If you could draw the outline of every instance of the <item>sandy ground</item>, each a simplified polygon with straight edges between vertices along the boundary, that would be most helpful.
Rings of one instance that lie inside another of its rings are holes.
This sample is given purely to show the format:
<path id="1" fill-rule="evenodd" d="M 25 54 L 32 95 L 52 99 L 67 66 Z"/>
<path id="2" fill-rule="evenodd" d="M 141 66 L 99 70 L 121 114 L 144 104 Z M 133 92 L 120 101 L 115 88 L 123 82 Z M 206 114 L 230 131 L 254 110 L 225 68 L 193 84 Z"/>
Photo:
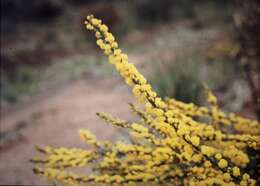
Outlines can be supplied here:
<path id="1" fill-rule="evenodd" d="M 130 111 L 127 103 L 133 100 L 128 87 L 124 86 L 122 81 L 97 78 L 91 78 L 77 81 L 56 92 L 54 95 L 46 97 L 35 103 L 10 115 L 3 116 L 1 120 L 1 128 L 7 131 L 22 123 L 24 125 L 20 130 L 20 135 L 15 138 L 15 142 L 1 149 L 0 156 L 0 184 L 21 184 L 26 185 L 33 184 L 37 185 L 48 184 L 45 180 L 32 174 L 32 165 L 29 161 L 30 158 L 38 154 L 34 149 L 34 144 L 43 145 L 74 147 L 83 147 L 84 143 L 80 141 L 78 134 L 79 128 L 86 128 L 90 130 L 102 139 L 114 139 L 118 137 L 118 130 L 104 123 L 97 118 L 96 112 L 104 111 L 123 118 L 131 118 Z"/>

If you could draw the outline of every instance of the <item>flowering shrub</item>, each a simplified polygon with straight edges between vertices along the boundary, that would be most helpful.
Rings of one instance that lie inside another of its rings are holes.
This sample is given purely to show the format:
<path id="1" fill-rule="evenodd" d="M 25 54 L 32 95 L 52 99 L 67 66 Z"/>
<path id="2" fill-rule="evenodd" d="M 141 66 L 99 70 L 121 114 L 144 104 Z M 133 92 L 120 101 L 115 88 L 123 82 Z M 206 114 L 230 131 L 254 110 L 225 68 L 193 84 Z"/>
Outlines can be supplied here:
<path id="1" fill-rule="evenodd" d="M 109 58 L 109 62 L 114 65 L 127 84 L 132 87 L 133 93 L 139 101 L 146 106 L 142 109 L 130 103 L 131 108 L 140 118 L 140 122 L 131 122 L 115 118 L 105 113 L 96 114 L 106 122 L 129 131 L 131 143 L 103 141 L 97 141 L 95 136 L 87 130 L 80 130 L 80 138 L 93 147 L 89 149 L 37 147 L 38 152 L 44 153 L 44 157 L 31 159 L 35 164 L 34 173 L 56 180 L 68 185 L 87 185 L 92 184 L 117 185 L 132 185 L 136 184 L 147 185 L 216 185 L 256 185 L 257 181 L 248 166 L 251 160 L 257 158 L 258 154 L 248 155 L 248 148 L 257 152 L 260 148 L 260 122 L 241 117 L 233 113 L 225 114 L 218 106 L 216 97 L 205 87 L 206 94 L 210 107 L 198 106 L 192 103 L 185 103 L 169 98 L 163 99 L 158 96 L 147 81 L 138 71 L 134 65 L 128 62 L 128 56 L 119 49 L 118 44 L 106 25 L 102 24 L 101 20 L 95 18 L 87 15 L 86 28 L 94 32 L 97 39 L 97 44 Z M 68 168 L 88 166 L 92 166 L 92 175 L 80 175 L 72 172 Z"/>

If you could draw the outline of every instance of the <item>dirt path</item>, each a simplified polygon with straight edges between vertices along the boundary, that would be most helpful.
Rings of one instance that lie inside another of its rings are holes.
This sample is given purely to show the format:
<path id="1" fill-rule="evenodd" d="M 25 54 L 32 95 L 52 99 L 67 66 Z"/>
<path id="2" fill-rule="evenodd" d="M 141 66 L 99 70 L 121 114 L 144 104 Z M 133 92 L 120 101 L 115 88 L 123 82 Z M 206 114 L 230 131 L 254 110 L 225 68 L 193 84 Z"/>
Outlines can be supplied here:
<path id="1" fill-rule="evenodd" d="M 18 125 L 24 123 L 20 132 L 20 136 L 16 137 L 17 141 L 13 145 L 5 147 L 0 153 L 0 184 L 24 184 L 22 185 L 34 184 L 38 185 L 43 184 L 47 184 L 44 179 L 40 179 L 32 173 L 32 166 L 29 159 L 37 154 L 34 148 L 34 144 L 43 145 L 74 147 L 83 147 L 84 143 L 80 141 L 78 134 L 79 128 L 87 128 L 102 139 L 110 139 L 115 138 L 115 133 L 118 134 L 118 130 L 110 126 L 105 124 L 96 117 L 95 113 L 102 111 L 108 112 L 115 115 L 124 118 L 130 118 L 130 112 L 127 103 L 133 100 L 127 87 L 117 80 L 110 80 L 98 78 L 81 80 L 60 90 L 54 95 L 45 98 L 37 103 L 33 104 L 29 107 L 20 110 L 16 113 L 2 118 L 1 125 L 2 129 L 12 126 Z"/>

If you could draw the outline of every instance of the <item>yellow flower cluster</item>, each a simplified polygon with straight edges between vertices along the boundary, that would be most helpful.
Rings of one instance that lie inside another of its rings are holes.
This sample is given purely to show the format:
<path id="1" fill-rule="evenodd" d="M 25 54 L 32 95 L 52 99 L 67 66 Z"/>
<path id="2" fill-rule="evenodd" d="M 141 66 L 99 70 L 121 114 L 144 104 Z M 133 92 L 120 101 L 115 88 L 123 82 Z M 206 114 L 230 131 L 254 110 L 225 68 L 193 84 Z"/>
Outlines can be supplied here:
<path id="1" fill-rule="evenodd" d="M 131 88 L 138 101 L 144 104 L 145 108 L 141 109 L 131 104 L 131 109 L 140 117 L 139 121 L 132 122 L 115 118 L 105 113 L 96 114 L 106 122 L 129 131 L 131 143 L 119 141 L 113 143 L 105 141 L 100 143 L 91 132 L 84 130 L 80 130 L 80 138 L 92 146 L 91 150 L 56 148 L 37 148 L 40 152 L 44 153 L 44 157 L 32 159 L 36 165 L 34 172 L 54 180 L 57 180 L 68 185 L 100 184 L 111 185 L 134 185 L 138 184 L 151 185 L 239 185 L 256 185 L 256 172 L 250 169 L 251 160 L 259 158 L 257 153 L 247 153 L 250 151 L 260 151 L 260 126 L 259 122 L 240 117 L 232 113 L 227 115 L 218 107 L 217 99 L 209 89 L 205 87 L 207 97 L 210 107 L 198 106 L 192 103 L 187 104 L 173 99 L 163 99 L 159 97 L 148 82 L 138 71 L 134 65 L 128 62 L 128 56 L 121 51 L 113 35 L 102 21 L 90 15 L 86 19 L 86 28 L 94 32 L 97 40 L 97 44 L 108 57 L 109 63 L 113 65 Z M 93 166 L 93 174 L 84 176 L 65 171 L 64 168 L 87 166 Z"/>
<path id="2" fill-rule="evenodd" d="M 73 148 L 71 149 L 63 148 L 55 148 L 47 147 L 43 148 L 39 147 L 36 147 L 38 151 L 39 151 L 45 154 L 45 158 L 44 159 L 40 158 L 33 158 L 31 161 L 37 164 L 43 164 L 50 168 L 57 168 L 76 167 L 81 167 L 85 166 L 88 162 L 90 162 L 95 159 L 95 151 L 91 150 L 85 150 Z"/>
<path id="3" fill-rule="evenodd" d="M 87 130 L 80 130 L 79 132 L 80 138 L 81 140 L 86 142 L 87 143 L 94 145 L 98 147 L 100 146 L 100 143 L 96 140 L 96 136 L 89 131 Z"/>

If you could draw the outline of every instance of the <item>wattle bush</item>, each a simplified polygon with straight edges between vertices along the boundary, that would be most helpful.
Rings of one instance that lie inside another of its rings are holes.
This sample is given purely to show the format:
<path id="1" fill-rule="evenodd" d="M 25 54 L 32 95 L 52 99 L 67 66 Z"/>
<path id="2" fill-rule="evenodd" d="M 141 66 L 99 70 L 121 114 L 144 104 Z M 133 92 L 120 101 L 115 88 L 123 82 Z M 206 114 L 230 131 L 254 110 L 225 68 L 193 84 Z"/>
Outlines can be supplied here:
<path id="1" fill-rule="evenodd" d="M 140 103 L 145 104 L 143 109 L 130 104 L 131 110 L 140 117 L 139 123 L 118 119 L 104 113 L 96 114 L 104 121 L 125 129 L 130 133 L 131 143 L 103 141 L 97 141 L 95 136 L 87 130 L 80 130 L 80 138 L 94 147 L 89 149 L 76 149 L 44 147 L 36 149 L 45 155 L 43 157 L 31 159 L 35 164 L 34 173 L 70 185 L 103 185 L 149 185 L 246 185 L 257 185 L 257 178 L 256 167 L 251 163 L 259 158 L 258 152 L 260 148 L 260 122 L 243 118 L 233 113 L 225 114 L 218 106 L 216 97 L 205 87 L 206 94 L 210 107 L 198 106 L 192 103 L 187 104 L 173 99 L 164 99 L 159 97 L 148 82 L 138 71 L 134 65 L 128 62 L 128 56 L 119 49 L 118 44 L 106 25 L 102 24 L 101 20 L 95 18 L 91 15 L 87 17 L 85 24 L 87 29 L 95 33 L 97 44 L 108 57 L 110 63 L 114 65 L 127 84 L 132 87 L 133 93 Z M 93 173 L 89 175 L 81 175 L 71 172 L 70 168 L 92 166 Z"/>

